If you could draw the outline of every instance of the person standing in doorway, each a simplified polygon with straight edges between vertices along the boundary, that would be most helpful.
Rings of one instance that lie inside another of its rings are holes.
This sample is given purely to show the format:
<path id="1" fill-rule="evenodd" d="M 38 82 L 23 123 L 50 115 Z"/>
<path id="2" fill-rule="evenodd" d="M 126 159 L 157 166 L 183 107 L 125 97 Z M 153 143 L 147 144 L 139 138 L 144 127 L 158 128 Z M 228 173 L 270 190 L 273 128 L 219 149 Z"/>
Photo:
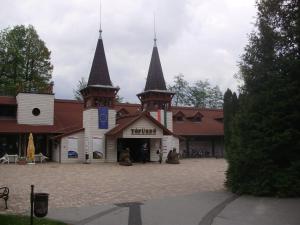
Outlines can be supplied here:
<path id="1" fill-rule="evenodd" d="M 163 151 L 161 147 L 161 145 L 157 151 L 157 155 L 158 153 L 159 159 L 158 161 L 161 165 L 163 156 Z"/>
<path id="2" fill-rule="evenodd" d="M 142 149 L 143 159 L 143 163 L 146 163 L 148 154 L 148 150 L 147 143 L 144 143 Z"/>

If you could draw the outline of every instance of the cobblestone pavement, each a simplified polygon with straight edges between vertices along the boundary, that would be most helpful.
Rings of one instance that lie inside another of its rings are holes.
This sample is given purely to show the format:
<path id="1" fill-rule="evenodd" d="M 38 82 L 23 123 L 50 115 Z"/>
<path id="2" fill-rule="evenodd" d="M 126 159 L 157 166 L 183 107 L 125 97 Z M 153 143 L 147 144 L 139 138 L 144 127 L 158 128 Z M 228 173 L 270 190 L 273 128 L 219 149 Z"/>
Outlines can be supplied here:
<path id="1" fill-rule="evenodd" d="M 35 184 L 35 192 L 45 192 L 50 194 L 49 205 L 50 208 L 68 207 L 78 207 L 111 203 L 116 203 L 138 201 L 189 194 L 205 191 L 217 191 L 224 190 L 225 171 L 227 167 L 227 162 L 223 159 L 185 159 L 178 165 L 152 163 L 140 164 L 135 164 L 130 167 L 121 166 L 115 163 L 87 164 L 62 164 L 52 163 L 29 165 L 0 165 L 0 186 L 8 186 L 10 190 L 10 198 L 8 202 L 9 210 L 4 210 L 4 201 L 0 198 L 0 213 L 6 212 L 21 213 L 25 212 L 29 210 L 30 185 Z"/>

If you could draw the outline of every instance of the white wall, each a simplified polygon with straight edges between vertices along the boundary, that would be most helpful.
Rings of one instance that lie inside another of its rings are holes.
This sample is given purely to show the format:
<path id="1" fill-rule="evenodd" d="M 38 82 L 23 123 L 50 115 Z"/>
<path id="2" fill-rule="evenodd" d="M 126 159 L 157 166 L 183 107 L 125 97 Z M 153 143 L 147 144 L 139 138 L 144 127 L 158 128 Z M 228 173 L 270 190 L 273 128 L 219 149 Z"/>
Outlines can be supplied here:
<path id="1" fill-rule="evenodd" d="M 17 121 L 19 124 L 40 125 L 53 125 L 54 117 L 54 95 L 48 94 L 41 94 L 23 93 L 19 93 L 16 98 L 17 100 L 18 107 L 17 112 Z M 36 116 L 32 114 L 32 110 L 37 107 L 40 111 L 40 115 Z"/>
<path id="2" fill-rule="evenodd" d="M 55 162 L 59 162 L 59 154 L 60 154 L 59 150 L 60 146 L 60 142 L 56 144 L 55 143 L 52 149 L 52 161 Z"/>
<path id="3" fill-rule="evenodd" d="M 161 139 L 150 139 L 150 161 L 158 161 L 159 159 L 159 155 L 157 153 L 158 148 L 159 150 Z"/>
<path id="4" fill-rule="evenodd" d="M 84 139 L 84 144 L 83 153 L 88 152 L 89 154 L 89 158 L 90 158 L 92 162 L 104 162 L 107 157 L 105 154 L 105 133 L 109 130 L 115 127 L 116 123 L 116 111 L 111 109 L 109 109 L 108 114 L 108 129 L 99 129 L 98 126 L 99 122 L 98 119 L 98 109 L 88 109 L 83 112 L 83 127 L 85 128 Z M 93 153 L 92 155 L 93 149 L 93 138 L 99 138 L 103 141 L 101 141 L 102 150 L 103 148 L 104 158 L 102 159 L 93 159 Z"/>
<path id="5" fill-rule="evenodd" d="M 117 162 L 117 143 L 116 139 L 112 138 L 107 138 L 106 141 L 106 162 Z"/>
<path id="6" fill-rule="evenodd" d="M 163 137 L 163 133 L 162 129 L 157 126 L 151 122 L 147 119 L 143 119 L 143 118 L 139 120 L 132 124 L 123 131 L 123 138 L 161 138 Z M 138 135 L 132 134 L 131 128 L 132 129 L 137 129 L 135 128 L 140 129 L 144 129 L 142 128 L 149 129 L 156 129 L 156 134 L 154 135 Z"/>
<path id="7" fill-rule="evenodd" d="M 73 163 L 84 162 L 85 158 L 84 151 L 84 132 L 82 131 L 80 132 L 66 136 L 61 139 L 61 163 Z M 68 154 L 69 138 L 76 139 L 78 140 L 78 144 L 77 148 L 78 152 L 78 158 L 68 158 Z"/>

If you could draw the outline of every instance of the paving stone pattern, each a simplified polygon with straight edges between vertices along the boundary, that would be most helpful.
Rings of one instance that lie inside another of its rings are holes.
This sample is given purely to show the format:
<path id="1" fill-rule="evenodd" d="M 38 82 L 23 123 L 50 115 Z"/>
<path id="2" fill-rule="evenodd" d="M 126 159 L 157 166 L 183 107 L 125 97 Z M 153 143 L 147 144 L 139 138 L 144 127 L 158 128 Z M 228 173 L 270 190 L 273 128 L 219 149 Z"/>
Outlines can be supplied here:
<path id="1" fill-rule="evenodd" d="M 49 204 L 49 208 L 72 207 L 78 207 L 112 203 L 134 202 L 195 193 L 205 191 L 220 191 L 224 190 L 225 173 L 227 166 L 225 159 L 185 159 L 178 165 L 153 163 L 139 164 L 135 164 L 130 167 L 121 166 L 116 163 L 82 164 L 62 164 L 52 163 L 29 165 L 17 165 L 13 164 L 5 165 L 0 165 L 0 186 L 8 186 L 10 190 L 10 198 L 8 202 L 9 211 L 4 209 L 4 201 L 0 198 L 0 213 L 23 213 L 29 211 L 30 184 L 35 184 L 35 192 L 45 192 L 50 194 Z"/>

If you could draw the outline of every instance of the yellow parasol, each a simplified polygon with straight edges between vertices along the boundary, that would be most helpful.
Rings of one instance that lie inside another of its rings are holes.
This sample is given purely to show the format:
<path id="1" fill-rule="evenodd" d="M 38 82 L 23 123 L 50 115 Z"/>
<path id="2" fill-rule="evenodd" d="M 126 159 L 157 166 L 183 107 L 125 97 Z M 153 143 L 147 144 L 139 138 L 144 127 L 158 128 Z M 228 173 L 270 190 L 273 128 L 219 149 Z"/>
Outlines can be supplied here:
<path id="1" fill-rule="evenodd" d="M 29 138 L 27 149 L 27 157 L 29 161 L 30 159 L 33 163 L 34 160 L 35 150 L 34 144 L 33 137 L 32 133 L 30 133 Z"/>

